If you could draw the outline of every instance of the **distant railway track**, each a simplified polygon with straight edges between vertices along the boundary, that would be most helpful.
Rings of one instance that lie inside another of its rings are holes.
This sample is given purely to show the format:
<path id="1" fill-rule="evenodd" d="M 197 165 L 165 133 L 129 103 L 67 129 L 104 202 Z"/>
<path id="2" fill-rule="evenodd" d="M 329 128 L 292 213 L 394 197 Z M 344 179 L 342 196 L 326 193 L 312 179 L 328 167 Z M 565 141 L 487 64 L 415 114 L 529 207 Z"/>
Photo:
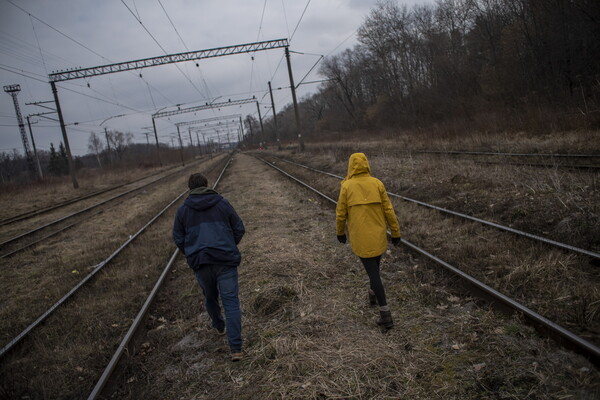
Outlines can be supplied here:
<path id="1" fill-rule="evenodd" d="M 556 153 L 515 153 L 493 152 L 462 151 L 442 151 L 425 150 L 421 151 L 412 151 L 416 153 L 439 154 L 451 154 L 474 155 L 491 155 L 498 156 L 521 157 L 525 156 L 528 157 L 534 157 L 577 158 L 600 158 L 600 154 L 578 154 Z"/>
<path id="2" fill-rule="evenodd" d="M 97 209 L 104 205 L 146 188 L 174 175 L 181 173 L 182 170 L 177 170 L 155 179 L 143 185 L 115 195 L 111 197 L 77 211 L 66 215 L 13 237 L 0 243 L 0 249 L 10 245 L 14 246 L 20 241 L 26 238 L 34 235 L 48 228 L 72 219 L 76 217 Z M 0 255 L 0 259 L 8 257 L 25 250 L 45 240 L 55 236 L 71 228 L 83 220 L 79 220 L 62 227 L 50 233 L 18 247 L 9 249 L 10 250 Z M 108 190 L 97 192 L 93 195 L 85 196 L 86 199 L 127 185 L 123 184 Z M 135 183 L 148 178 L 159 174 L 153 174 L 146 177 L 127 184 Z M 68 204 L 83 200 L 85 198 L 79 198 L 75 201 Z M 93 214 L 96 215 L 105 210 L 103 209 Z M 185 169 L 196 164 L 196 163 L 188 165 Z M 58 208 L 67 204 L 63 204 L 53 208 Z M 201 162 L 205 159 L 201 159 L 196 162 Z"/>
<path id="3" fill-rule="evenodd" d="M 106 258 L 97 264 L 91 267 L 91 271 L 77 284 L 72 288 L 37 318 L 32 322 L 20 333 L 11 340 L 0 349 L 0 361 L 14 349 L 28 336 L 37 328 L 51 315 L 62 306 L 78 292 L 83 287 L 87 284 L 103 269 L 143 233 L 150 226 L 185 195 L 189 190 L 185 190 L 168 203 L 162 210 L 155 215 L 134 234 L 132 235 L 111 254 Z M 229 163 L 230 157 L 218 178 L 219 180 Z"/>
<path id="4" fill-rule="evenodd" d="M 397 198 L 420 205 L 421 206 L 454 216 L 472 221 L 523 237 L 565 250 L 589 257 L 596 260 L 600 260 L 600 253 L 593 251 L 581 248 L 526 232 L 479 218 L 440 207 L 394 193 L 387 191 L 388 195 Z M 274 157 L 279 160 L 310 170 L 317 173 L 333 177 L 339 179 L 344 179 L 344 177 L 325 171 L 321 170 L 279 157 Z"/>
<path id="5" fill-rule="evenodd" d="M 179 249 L 176 249 L 172 254 L 150 293 L 134 319 L 131 325 L 105 369 L 95 385 L 94 388 L 88 397 L 88 400 L 94 400 L 103 397 L 104 390 L 111 387 L 111 383 L 114 378 L 114 373 L 118 370 L 118 366 L 124 353 L 130 348 L 135 337 L 139 335 L 141 328 L 156 297 L 163 285 L 166 278 L 179 254 Z M 230 157 L 212 187 L 215 190 L 231 161 Z"/>
<path id="6" fill-rule="evenodd" d="M 532 310 L 446 262 L 438 257 L 403 238 L 400 242 L 408 248 L 424 256 L 439 265 L 446 271 L 450 272 L 460 280 L 468 290 L 478 297 L 483 298 L 502 311 L 515 312 L 524 316 L 526 320 L 543 334 L 555 340 L 568 348 L 572 349 L 588 358 L 595 366 L 600 366 L 600 348 L 594 344 L 582 338 Z M 256 157 L 262 162 L 299 184 L 315 193 L 330 203 L 337 204 L 335 200 L 303 181 L 266 160 Z M 327 173 L 328 175 L 338 177 L 333 174 Z"/>
<path id="7" fill-rule="evenodd" d="M 150 174 L 135 180 L 128 182 L 116 185 L 81 196 L 63 201 L 41 209 L 29 211 L 0 220 L 0 226 L 6 225 L 40 215 L 57 209 L 69 205 L 94 197 L 125 186 L 133 184 L 160 174 L 177 167 L 176 166 Z"/>
<path id="8" fill-rule="evenodd" d="M 549 153 L 513 153 L 491 152 L 463 151 L 442 151 L 424 150 L 420 151 L 416 150 L 409 153 L 418 154 L 427 154 L 457 156 L 478 156 L 500 158 L 516 158 L 524 160 L 529 159 L 534 159 L 538 161 L 534 162 L 529 162 L 523 161 L 519 162 L 481 161 L 477 161 L 486 164 L 496 164 L 545 168 L 562 168 L 580 170 L 595 172 L 600 170 L 600 154 L 569 154 L 559 153 L 555 154 Z M 595 164 L 563 164 L 565 160 L 585 162 L 595 162 Z M 540 159 L 551 160 L 551 163 L 543 163 L 539 162 Z"/>

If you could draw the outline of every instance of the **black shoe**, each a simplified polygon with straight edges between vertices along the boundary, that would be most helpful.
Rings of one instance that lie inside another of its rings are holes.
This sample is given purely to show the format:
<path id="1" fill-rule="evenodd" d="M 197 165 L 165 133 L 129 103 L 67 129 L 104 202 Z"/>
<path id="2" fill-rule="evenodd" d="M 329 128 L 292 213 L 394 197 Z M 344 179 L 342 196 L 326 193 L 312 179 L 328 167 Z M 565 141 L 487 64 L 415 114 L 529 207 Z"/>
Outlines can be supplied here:
<path id="1" fill-rule="evenodd" d="M 381 326 L 387 330 L 393 328 L 393 322 L 390 311 L 380 311 L 380 318 L 376 321 L 377 325 Z"/>

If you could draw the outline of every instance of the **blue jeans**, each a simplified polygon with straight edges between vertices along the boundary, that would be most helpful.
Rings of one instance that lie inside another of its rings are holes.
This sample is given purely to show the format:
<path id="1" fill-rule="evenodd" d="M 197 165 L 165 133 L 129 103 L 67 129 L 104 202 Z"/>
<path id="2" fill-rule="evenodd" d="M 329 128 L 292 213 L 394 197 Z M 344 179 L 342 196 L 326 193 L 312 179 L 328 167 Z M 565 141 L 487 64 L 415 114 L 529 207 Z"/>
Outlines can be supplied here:
<path id="1" fill-rule="evenodd" d="M 203 291 L 205 298 L 205 308 L 211 319 L 213 328 L 221 329 L 225 327 L 230 348 L 232 352 L 240 352 L 242 347 L 242 340 L 241 333 L 242 329 L 241 320 L 241 312 L 238 294 L 238 275 L 237 268 L 228 266 L 211 264 L 209 265 L 202 265 L 199 269 L 195 271 L 196 278 Z M 225 322 L 223 319 L 219 302 L 219 293 L 225 314 Z"/>

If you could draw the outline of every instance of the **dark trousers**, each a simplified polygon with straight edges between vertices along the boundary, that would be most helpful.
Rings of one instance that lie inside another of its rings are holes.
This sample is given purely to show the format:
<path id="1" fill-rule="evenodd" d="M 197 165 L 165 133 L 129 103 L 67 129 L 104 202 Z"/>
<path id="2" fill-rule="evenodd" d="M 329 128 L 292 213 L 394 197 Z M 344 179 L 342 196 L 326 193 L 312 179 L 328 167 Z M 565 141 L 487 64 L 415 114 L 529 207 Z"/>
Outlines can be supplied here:
<path id="1" fill-rule="evenodd" d="M 381 256 L 370 258 L 360 258 L 361 261 L 368 275 L 370 283 L 370 288 L 374 292 L 379 306 L 386 306 L 387 304 L 384 287 L 383 286 L 380 275 L 380 264 Z"/>
<path id="2" fill-rule="evenodd" d="M 241 330 L 242 332 L 241 316 L 241 312 L 238 294 L 238 273 L 236 267 L 217 265 L 204 265 L 195 271 L 196 278 L 203 291 L 205 298 L 205 308 L 211 319 L 213 328 L 221 328 L 225 325 L 229 345 L 232 352 L 237 352 L 241 351 L 242 343 Z M 219 303 L 219 295 L 225 312 L 225 320 L 224 322 Z"/>

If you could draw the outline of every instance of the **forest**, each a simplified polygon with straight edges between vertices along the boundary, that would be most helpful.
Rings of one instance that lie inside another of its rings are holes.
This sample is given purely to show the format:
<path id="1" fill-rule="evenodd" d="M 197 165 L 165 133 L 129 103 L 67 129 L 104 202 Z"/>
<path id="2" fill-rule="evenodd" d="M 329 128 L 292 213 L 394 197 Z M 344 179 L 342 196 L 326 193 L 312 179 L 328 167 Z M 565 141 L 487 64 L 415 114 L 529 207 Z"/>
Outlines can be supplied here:
<path id="1" fill-rule="evenodd" d="M 327 132 L 391 130 L 395 132 L 428 130 L 436 134 L 460 135 L 465 132 L 495 132 L 514 131 L 537 132 L 598 129 L 600 120 L 600 2 L 591 0 L 439 0 L 433 5 L 402 6 L 392 0 L 377 3 L 357 31 L 359 44 L 338 54 L 325 59 L 319 71 L 327 81 L 316 93 L 300 102 L 302 129 L 308 140 L 327 137 Z M 282 137 L 292 137 L 293 111 L 290 105 L 277 119 Z"/>

